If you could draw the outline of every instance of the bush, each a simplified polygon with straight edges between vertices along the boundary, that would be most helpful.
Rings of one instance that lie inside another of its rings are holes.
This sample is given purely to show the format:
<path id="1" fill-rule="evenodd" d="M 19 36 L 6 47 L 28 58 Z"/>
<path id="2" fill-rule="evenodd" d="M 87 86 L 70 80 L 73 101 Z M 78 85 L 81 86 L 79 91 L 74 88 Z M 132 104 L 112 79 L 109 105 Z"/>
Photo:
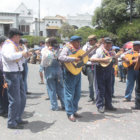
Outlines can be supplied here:
<path id="1" fill-rule="evenodd" d="M 29 43 L 28 42 L 29 46 L 29 47 L 33 48 L 35 46 L 33 45 L 38 45 L 41 40 L 45 41 L 45 37 L 33 36 L 24 36 L 22 37 L 27 39 Z"/>

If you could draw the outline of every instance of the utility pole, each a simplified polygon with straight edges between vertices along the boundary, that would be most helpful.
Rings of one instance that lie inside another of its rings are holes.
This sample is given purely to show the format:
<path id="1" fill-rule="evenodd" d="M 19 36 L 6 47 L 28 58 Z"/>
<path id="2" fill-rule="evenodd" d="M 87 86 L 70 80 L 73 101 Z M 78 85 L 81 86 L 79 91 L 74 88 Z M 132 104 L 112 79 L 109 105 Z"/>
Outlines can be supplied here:
<path id="1" fill-rule="evenodd" d="M 130 0 L 130 23 L 132 23 L 132 0 Z"/>
<path id="2" fill-rule="evenodd" d="M 39 5 L 38 10 L 38 24 L 39 22 L 38 26 L 39 24 L 38 29 L 38 34 L 40 37 L 40 0 L 37 2 L 39 2 L 38 5 Z"/>

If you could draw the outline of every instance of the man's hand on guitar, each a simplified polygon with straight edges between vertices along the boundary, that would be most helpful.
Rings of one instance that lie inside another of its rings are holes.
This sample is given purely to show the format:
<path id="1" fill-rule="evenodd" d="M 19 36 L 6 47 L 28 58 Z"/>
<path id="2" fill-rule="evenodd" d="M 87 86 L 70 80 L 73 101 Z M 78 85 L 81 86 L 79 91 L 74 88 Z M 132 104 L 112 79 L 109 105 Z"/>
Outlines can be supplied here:
<path id="1" fill-rule="evenodd" d="M 110 58 L 108 57 L 106 58 L 102 58 L 102 62 L 105 63 L 109 63 L 110 62 Z"/>
<path id="2" fill-rule="evenodd" d="M 82 58 L 75 58 L 75 62 L 79 62 L 81 59 Z"/>

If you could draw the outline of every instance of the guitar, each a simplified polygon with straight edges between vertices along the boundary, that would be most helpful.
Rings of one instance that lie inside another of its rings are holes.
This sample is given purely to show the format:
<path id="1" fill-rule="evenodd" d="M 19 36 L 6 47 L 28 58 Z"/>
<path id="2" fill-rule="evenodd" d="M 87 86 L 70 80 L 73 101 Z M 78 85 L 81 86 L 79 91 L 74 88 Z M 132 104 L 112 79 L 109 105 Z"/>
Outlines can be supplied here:
<path id="1" fill-rule="evenodd" d="M 100 62 L 100 64 L 102 67 L 106 67 L 110 65 L 111 62 L 115 63 L 115 59 L 119 57 L 123 52 L 124 51 L 119 51 L 116 55 L 111 57 L 107 56 L 104 58 L 109 58 L 109 62 L 107 63 Z"/>
<path id="2" fill-rule="evenodd" d="M 126 68 L 127 68 L 133 64 L 133 60 L 137 58 L 139 54 L 136 52 L 132 54 L 126 54 L 125 57 L 126 58 L 129 60 L 129 63 L 125 61 L 123 63 L 123 67 Z"/>
<path id="3" fill-rule="evenodd" d="M 65 62 L 64 64 L 67 70 L 74 75 L 78 75 L 82 70 L 82 66 L 83 66 L 87 63 L 89 59 L 88 54 L 93 50 L 97 49 L 97 46 L 96 45 L 94 46 L 86 52 L 83 50 L 81 50 L 81 49 L 74 54 L 68 56 L 73 57 L 80 58 L 80 61 L 78 62 Z"/>
<path id="4" fill-rule="evenodd" d="M 140 68 L 140 55 L 139 55 L 137 63 L 135 65 L 134 70 L 139 70 Z"/>

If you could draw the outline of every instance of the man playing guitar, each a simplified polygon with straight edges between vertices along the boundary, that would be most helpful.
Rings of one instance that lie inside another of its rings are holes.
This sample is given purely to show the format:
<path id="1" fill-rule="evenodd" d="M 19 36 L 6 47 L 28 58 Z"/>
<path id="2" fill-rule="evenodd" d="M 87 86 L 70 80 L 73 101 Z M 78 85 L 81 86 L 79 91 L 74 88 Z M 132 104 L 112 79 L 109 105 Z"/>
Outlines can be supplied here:
<path id="1" fill-rule="evenodd" d="M 133 54 L 138 53 L 140 48 L 139 41 L 134 41 L 133 46 L 134 47 L 130 50 L 129 50 L 121 56 L 123 60 L 124 61 L 129 64 L 130 62 L 131 61 L 132 65 L 129 66 L 127 70 L 127 80 L 126 84 L 125 97 L 124 101 L 127 102 L 131 101 L 131 97 L 133 90 L 135 81 L 137 80 L 138 74 L 139 73 L 138 70 L 134 70 L 134 65 L 137 61 L 135 58 L 131 60 L 129 60 L 128 58 L 124 57 L 129 54 L 131 55 L 135 55 Z"/>
<path id="2" fill-rule="evenodd" d="M 95 67 L 95 80 L 94 78 L 95 83 L 96 101 L 96 105 L 98 109 L 98 112 L 103 113 L 104 113 L 104 109 L 114 111 L 117 109 L 112 106 L 112 71 L 113 63 L 111 63 L 105 67 L 103 67 L 98 63 L 109 63 L 110 61 L 110 57 L 115 55 L 115 53 L 116 52 L 112 51 L 112 42 L 111 38 L 107 37 L 105 38 L 104 39 L 104 43 L 97 49 L 96 54 L 91 57 L 90 60 L 90 61 L 95 62 L 97 62 L 97 65 Z"/>

